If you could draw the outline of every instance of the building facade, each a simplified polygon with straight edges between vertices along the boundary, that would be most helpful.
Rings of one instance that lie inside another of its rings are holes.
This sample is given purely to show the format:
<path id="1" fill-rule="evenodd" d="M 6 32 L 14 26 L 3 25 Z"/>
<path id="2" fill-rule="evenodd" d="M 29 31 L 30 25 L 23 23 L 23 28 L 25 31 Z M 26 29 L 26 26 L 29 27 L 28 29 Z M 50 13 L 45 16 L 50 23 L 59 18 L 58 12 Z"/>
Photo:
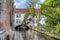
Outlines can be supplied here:
<path id="1" fill-rule="evenodd" d="M 14 12 L 15 12 L 14 15 L 14 25 L 17 26 L 15 25 L 20 25 L 22 22 L 24 18 L 25 12 L 26 12 L 25 9 L 18 9 L 16 8 Z"/>
<path id="2" fill-rule="evenodd" d="M 12 40 L 13 34 L 11 27 L 12 27 L 11 24 L 11 17 L 13 13 L 13 0 L 0 0 L 0 26 L 1 24 L 0 28 L 5 29 L 8 36 L 9 34 L 10 38 L 9 40 Z M 3 32 L 2 36 L 4 34 Z"/>
<path id="3" fill-rule="evenodd" d="M 25 14 L 27 9 L 20 9 L 16 8 L 14 12 L 15 12 L 14 15 L 14 23 L 15 27 L 16 25 L 20 25 L 24 19 Z M 36 15 L 33 19 L 35 20 L 32 22 L 31 21 L 29 25 L 32 25 L 37 26 L 38 24 L 38 15 L 36 18 Z M 30 17 L 30 16 L 29 15 L 29 17 Z"/>
<path id="4" fill-rule="evenodd" d="M 0 0 L 0 27 L 1 25 L 1 17 L 2 5 L 2 1 Z"/>

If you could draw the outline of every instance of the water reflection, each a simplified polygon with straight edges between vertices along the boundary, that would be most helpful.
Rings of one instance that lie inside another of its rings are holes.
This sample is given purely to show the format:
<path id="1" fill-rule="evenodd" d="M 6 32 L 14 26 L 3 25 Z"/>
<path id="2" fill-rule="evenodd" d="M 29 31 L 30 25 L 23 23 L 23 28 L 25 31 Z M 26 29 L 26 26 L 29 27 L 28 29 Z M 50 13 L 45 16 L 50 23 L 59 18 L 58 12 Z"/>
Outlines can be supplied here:
<path id="1" fill-rule="evenodd" d="M 15 39 L 13 40 L 55 40 L 53 39 L 48 37 L 42 34 L 32 30 L 29 30 L 25 31 L 19 31 L 21 32 L 15 31 Z"/>

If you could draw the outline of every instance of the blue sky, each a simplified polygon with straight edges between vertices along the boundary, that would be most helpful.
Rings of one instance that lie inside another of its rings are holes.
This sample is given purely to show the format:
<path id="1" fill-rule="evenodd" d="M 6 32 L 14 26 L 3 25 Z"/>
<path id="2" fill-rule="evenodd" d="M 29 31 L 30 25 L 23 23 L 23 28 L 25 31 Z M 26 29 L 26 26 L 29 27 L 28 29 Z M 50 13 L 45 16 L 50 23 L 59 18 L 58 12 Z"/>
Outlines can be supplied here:
<path id="1" fill-rule="evenodd" d="M 17 8 L 26 8 L 26 4 L 27 0 L 14 0 L 14 4 L 16 7 Z M 45 0 L 41 0 L 41 4 L 43 1 Z"/>
<path id="2" fill-rule="evenodd" d="M 16 7 L 17 8 L 25 8 L 26 6 L 25 7 L 27 0 L 14 0 L 14 4 Z"/>

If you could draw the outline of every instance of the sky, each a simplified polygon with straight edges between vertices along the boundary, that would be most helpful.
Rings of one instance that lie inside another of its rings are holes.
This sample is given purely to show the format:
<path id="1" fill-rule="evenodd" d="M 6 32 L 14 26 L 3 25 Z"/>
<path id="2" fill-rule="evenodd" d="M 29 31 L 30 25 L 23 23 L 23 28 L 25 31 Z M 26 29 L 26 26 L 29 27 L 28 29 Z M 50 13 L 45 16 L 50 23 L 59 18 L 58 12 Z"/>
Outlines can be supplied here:
<path id="1" fill-rule="evenodd" d="M 26 5 L 25 7 L 27 0 L 14 0 L 14 4 L 16 7 L 17 8 L 26 8 Z"/>
<path id="2" fill-rule="evenodd" d="M 27 0 L 14 0 L 14 4 L 16 8 L 26 8 L 26 4 Z M 41 3 L 45 2 L 43 1 L 45 0 L 41 0 L 40 4 Z M 36 5 L 37 7 L 39 6 L 37 5 Z"/>

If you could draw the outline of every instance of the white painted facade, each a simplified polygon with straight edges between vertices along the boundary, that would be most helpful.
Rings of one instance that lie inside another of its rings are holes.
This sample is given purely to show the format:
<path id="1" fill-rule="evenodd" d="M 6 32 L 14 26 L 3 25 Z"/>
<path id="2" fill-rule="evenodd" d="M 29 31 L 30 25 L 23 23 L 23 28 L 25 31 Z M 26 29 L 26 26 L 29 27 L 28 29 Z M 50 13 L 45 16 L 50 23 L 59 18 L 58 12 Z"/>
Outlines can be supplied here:
<path id="1" fill-rule="evenodd" d="M 20 13 L 15 13 L 14 18 L 15 21 L 14 22 L 15 27 L 16 25 L 20 25 L 22 22 L 24 18 L 24 14 Z"/>
<path id="2" fill-rule="evenodd" d="M 22 22 L 24 18 L 24 15 L 26 14 L 22 13 L 15 13 L 14 16 L 14 25 L 17 26 L 15 25 L 20 25 Z M 37 26 L 38 21 L 39 20 L 35 17 L 33 22 L 29 22 L 31 23 L 28 25 L 32 25 Z"/>

